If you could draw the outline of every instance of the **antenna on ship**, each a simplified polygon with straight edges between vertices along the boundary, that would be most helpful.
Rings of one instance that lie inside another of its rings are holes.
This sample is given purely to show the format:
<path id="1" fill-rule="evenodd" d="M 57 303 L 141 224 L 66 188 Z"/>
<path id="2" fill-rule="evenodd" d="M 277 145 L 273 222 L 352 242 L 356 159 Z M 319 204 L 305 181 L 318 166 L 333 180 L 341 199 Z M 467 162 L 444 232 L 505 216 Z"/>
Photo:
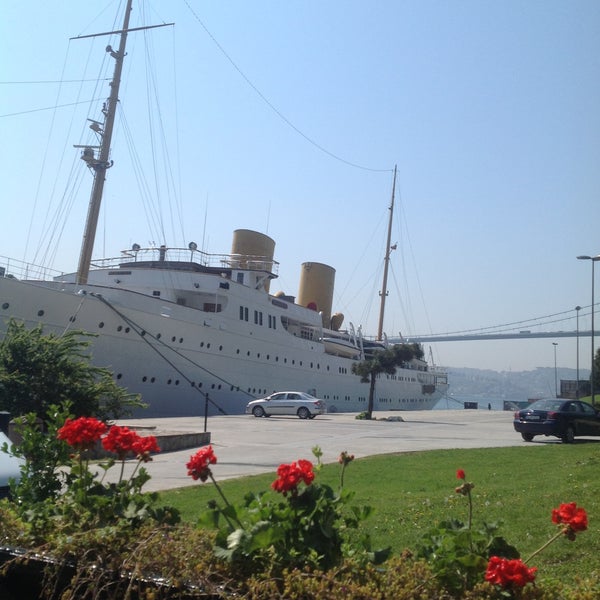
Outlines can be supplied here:
<path id="1" fill-rule="evenodd" d="M 83 284 L 87 283 L 95 238 L 106 173 L 113 163 L 109 160 L 110 148 L 117 106 L 119 99 L 119 90 L 128 32 L 142 30 L 173 25 L 173 23 L 141 27 L 129 29 L 130 14 L 132 9 L 132 0 L 128 0 L 124 17 L 123 26 L 121 30 L 76 37 L 70 39 L 79 39 L 109 35 L 120 34 L 119 48 L 115 51 L 109 44 L 105 49 L 115 61 L 115 65 L 112 80 L 110 84 L 111 91 L 108 99 L 103 106 L 104 123 L 89 119 L 91 123 L 90 127 L 98 136 L 100 140 L 100 146 L 75 146 L 83 149 L 81 158 L 85 161 L 94 173 L 94 180 L 90 199 L 77 272 L 77 284 Z"/>
<path id="2" fill-rule="evenodd" d="M 391 243 L 391 235 L 395 193 L 397 166 L 395 165 L 394 170 L 392 192 L 391 197 L 391 201 L 389 209 L 390 213 L 389 216 L 387 237 L 386 250 L 384 262 L 384 270 L 382 286 L 380 293 L 381 300 L 380 305 L 379 321 L 377 333 L 377 341 L 383 341 L 383 326 L 386 298 L 388 294 L 387 287 L 387 283 L 390 257 L 391 251 L 396 249 L 396 245 L 392 246 Z"/>

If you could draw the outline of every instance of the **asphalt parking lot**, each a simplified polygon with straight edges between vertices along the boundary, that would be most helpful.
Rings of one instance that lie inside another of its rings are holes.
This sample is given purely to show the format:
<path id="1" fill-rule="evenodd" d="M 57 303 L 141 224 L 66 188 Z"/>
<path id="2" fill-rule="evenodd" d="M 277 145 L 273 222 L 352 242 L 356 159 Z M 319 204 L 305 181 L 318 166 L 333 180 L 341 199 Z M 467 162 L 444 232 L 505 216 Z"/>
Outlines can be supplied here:
<path id="1" fill-rule="evenodd" d="M 512 429 L 512 412 L 477 410 L 435 410 L 437 411 L 381 412 L 374 413 L 375 421 L 355 420 L 355 414 L 326 414 L 311 420 L 303 420 L 293 417 L 258 418 L 242 415 L 209 417 L 207 425 L 217 462 L 212 469 L 215 479 L 219 480 L 276 471 L 278 465 L 303 458 L 313 460 L 311 449 L 317 445 L 323 450 L 323 463 L 335 462 L 344 449 L 358 458 L 372 455 L 435 449 L 498 447 L 524 445 L 520 435 Z M 157 454 L 152 461 L 145 465 L 152 478 L 143 488 L 147 491 L 156 491 L 198 484 L 187 475 L 186 463 L 197 448 Z M 171 434 L 204 431 L 203 417 L 190 418 L 123 420 L 118 424 L 133 427 L 141 426 L 152 434 L 166 433 Z M 401 420 L 383 420 L 388 417 Z M 127 467 L 135 466 L 132 461 Z"/>

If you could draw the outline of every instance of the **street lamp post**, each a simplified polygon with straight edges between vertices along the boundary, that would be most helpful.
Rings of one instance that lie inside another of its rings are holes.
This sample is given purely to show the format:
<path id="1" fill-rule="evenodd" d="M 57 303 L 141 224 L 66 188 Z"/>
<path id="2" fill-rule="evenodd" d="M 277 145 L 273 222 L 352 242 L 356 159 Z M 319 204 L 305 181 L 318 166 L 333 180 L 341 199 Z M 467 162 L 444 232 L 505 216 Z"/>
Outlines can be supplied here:
<path id="1" fill-rule="evenodd" d="M 576 389 L 576 399 L 579 399 L 579 311 L 581 310 L 581 306 L 575 306 L 576 314 L 576 376 L 577 380 Z"/>
<path id="2" fill-rule="evenodd" d="M 554 353 L 554 364 L 555 386 L 555 397 L 557 398 L 559 397 L 558 392 L 558 388 L 557 367 L 557 349 L 558 343 L 554 342 L 553 341 Z"/>
<path id="3" fill-rule="evenodd" d="M 594 272 L 595 262 L 600 261 L 600 255 L 592 256 L 583 255 L 576 257 L 581 260 L 590 260 L 592 267 L 592 294 L 591 317 L 591 376 L 590 380 L 591 396 L 592 405 L 595 406 L 595 392 L 594 379 L 595 375 L 594 370 L 594 321 L 595 306 L 594 301 Z"/>

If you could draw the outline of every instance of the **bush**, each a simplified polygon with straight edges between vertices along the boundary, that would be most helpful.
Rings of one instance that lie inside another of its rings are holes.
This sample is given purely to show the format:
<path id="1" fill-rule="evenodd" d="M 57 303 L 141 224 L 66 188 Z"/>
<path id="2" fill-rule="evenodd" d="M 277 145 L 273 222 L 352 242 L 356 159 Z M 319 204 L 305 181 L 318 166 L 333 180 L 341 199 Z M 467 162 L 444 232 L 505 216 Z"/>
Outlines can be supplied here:
<path id="1" fill-rule="evenodd" d="M 211 473 L 218 460 L 210 446 L 198 450 L 187 464 L 188 474 L 196 480 L 213 482 L 219 492 L 220 503 L 213 501 L 196 526 L 179 523 L 175 510 L 156 504 L 156 495 L 141 492 L 148 477 L 143 465 L 158 448 L 152 436 L 143 438 L 124 427 L 109 427 L 97 419 L 82 417 L 52 424 L 56 443 L 65 444 L 73 452 L 66 464 L 60 495 L 53 488 L 48 498 L 35 500 L 31 490 L 45 487 L 35 481 L 11 502 L 0 502 L 0 543 L 27 548 L 25 556 L 5 562 L 0 577 L 8 581 L 17 564 L 46 558 L 43 581 L 37 598 L 86 599 L 113 598 L 155 600 L 170 598 L 214 598 L 310 600 L 401 600 L 405 599 L 536 600 L 590 600 L 600 597 L 600 582 L 592 579 L 568 586 L 556 581 L 551 587 L 535 585 L 535 567 L 526 566 L 540 552 L 560 538 L 573 542 L 588 527 L 586 511 L 572 502 L 562 504 L 550 514 L 558 532 L 523 562 L 517 550 L 496 534 L 497 526 L 486 524 L 474 528 L 471 492 L 474 486 L 459 468 L 457 493 L 466 498 L 468 510 L 465 524 L 454 519 L 439 524 L 424 536 L 417 555 L 407 550 L 401 556 L 388 559 L 388 551 L 373 551 L 368 537 L 351 536 L 360 522 L 371 515 L 370 507 L 352 505 L 352 494 L 344 489 L 344 473 L 355 457 L 345 452 L 340 453 L 339 489 L 318 482 L 321 449 L 312 449 L 318 464 L 303 459 L 280 466 L 270 490 L 247 496 L 240 506 L 230 504 Z M 105 470 L 121 465 L 118 483 L 107 484 L 89 469 L 88 451 L 99 441 L 115 458 L 101 464 Z M 123 479 L 123 465 L 128 456 L 135 456 L 138 465 L 129 479 Z M 47 478 L 36 471 L 29 471 L 34 480 Z M 38 433 L 36 429 L 23 437 L 31 442 Z"/>
<path id="2" fill-rule="evenodd" d="M 77 416 L 92 415 L 104 420 L 120 418 L 129 414 L 133 408 L 145 406 L 136 395 L 129 394 L 115 383 L 109 370 L 91 365 L 86 351 L 90 343 L 88 339 L 92 336 L 81 331 L 68 331 L 59 336 L 52 334 L 44 335 L 41 326 L 28 330 L 24 324 L 11 320 L 8 325 L 7 333 L 0 343 L 0 410 L 6 410 L 14 417 L 33 413 L 44 420 L 52 405 L 70 404 L 72 412 Z"/>

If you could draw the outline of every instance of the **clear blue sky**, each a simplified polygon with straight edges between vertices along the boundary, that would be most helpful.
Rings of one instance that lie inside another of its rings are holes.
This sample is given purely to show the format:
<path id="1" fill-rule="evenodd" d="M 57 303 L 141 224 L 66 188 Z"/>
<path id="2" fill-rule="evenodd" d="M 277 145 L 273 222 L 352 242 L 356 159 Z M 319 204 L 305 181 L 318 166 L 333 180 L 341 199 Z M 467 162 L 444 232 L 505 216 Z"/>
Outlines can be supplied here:
<path id="1" fill-rule="evenodd" d="M 175 27 L 130 35 L 119 125 L 94 256 L 115 256 L 133 243 L 185 245 L 192 240 L 209 252 L 229 252 L 233 229 L 255 229 L 274 237 L 281 278 L 270 289 L 296 295 L 302 261 L 319 261 L 336 268 L 335 309 L 366 332 L 375 332 L 393 166 L 398 165 L 397 201 L 386 325 L 389 336 L 461 331 L 521 321 L 572 311 L 539 328 L 549 330 L 575 329 L 575 306 L 581 304 L 580 329 L 590 328 L 591 263 L 575 260 L 578 254 L 600 254 L 600 7 L 598 0 L 438 1 L 346 0 L 226 1 L 174 0 L 149 4 L 135 2 L 131 26 L 175 21 Z M 3 1 L 0 16 L 0 153 L 3 227 L 0 254 L 47 264 L 66 272 L 76 269 L 91 180 L 72 145 L 89 140 L 85 118 L 100 118 L 101 101 L 108 95 L 106 83 L 95 84 L 108 39 L 68 41 L 71 36 L 111 30 L 118 3 Z M 553 339 L 539 341 L 436 343 L 431 350 L 439 365 L 519 371 L 554 365 Z M 122 122 L 129 129 L 150 190 L 158 180 L 160 203 L 142 202 Z M 558 367 L 576 367 L 575 341 L 556 339 Z M 163 126 L 170 164 L 158 159 L 154 175 L 148 133 L 158 140 Z M 150 120 L 145 89 L 160 93 L 160 119 Z M 581 341 L 581 368 L 589 368 L 590 338 Z M 148 72 L 144 55 L 153 55 L 157 64 Z M 71 167 L 79 172 L 65 195 Z M 530 322 L 516 328 L 536 329 Z"/>

